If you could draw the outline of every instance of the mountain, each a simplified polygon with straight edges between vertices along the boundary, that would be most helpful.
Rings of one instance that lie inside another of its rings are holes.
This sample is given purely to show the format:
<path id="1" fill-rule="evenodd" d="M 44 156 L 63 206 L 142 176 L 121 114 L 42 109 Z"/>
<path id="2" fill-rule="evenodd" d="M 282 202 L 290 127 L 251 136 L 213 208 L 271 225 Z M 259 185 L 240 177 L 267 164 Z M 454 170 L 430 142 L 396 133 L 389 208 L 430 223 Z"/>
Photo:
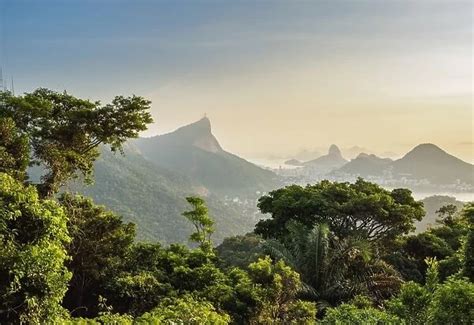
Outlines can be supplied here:
<path id="1" fill-rule="evenodd" d="M 304 163 L 296 159 L 291 159 L 284 162 L 285 165 L 294 166 L 304 166 Z"/>
<path id="2" fill-rule="evenodd" d="M 357 157 L 346 164 L 337 170 L 340 173 L 346 173 L 352 175 L 356 175 L 365 177 L 374 176 L 382 176 L 385 170 L 387 170 L 393 161 L 388 158 L 381 158 L 373 154 L 360 153 Z"/>
<path id="3" fill-rule="evenodd" d="M 313 160 L 308 161 L 304 163 L 305 168 L 308 168 L 316 171 L 321 174 L 325 174 L 330 172 L 341 167 L 347 163 L 347 160 L 343 158 L 340 149 L 334 144 L 330 146 L 330 147 L 327 155 L 322 156 Z"/>
<path id="4" fill-rule="evenodd" d="M 451 204 L 456 206 L 458 211 L 461 211 L 465 203 L 460 201 L 453 197 L 441 195 L 435 195 L 427 197 L 422 200 L 426 214 L 423 219 L 415 224 L 416 228 L 415 232 L 418 233 L 422 232 L 432 227 L 436 227 L 437 225 L 436 220 L 437 222 L 438 217 L 436 213 L 440 208 L 446 205 Z"/>
<path id="5" fill-rule="evenodd" d="M 359 155 L 362 153 L 374 154 L 370 150 L 364 147 L 357 146 L 353 146 L 348 148 L 343 148 L 342 151 L 344 154 L 344 156 L 350 159 L 354 159 Z"/>
<path id="6" fill-rule="evenodd" d="M 474 185 L 474 165 L 465 162 L 456 157 L 449 154 L 434 144 L 420 144 L 414 148 L 403 157 L 392 164 L 394 176 L 411 178 L 416 179 L 427 179 L 433 184 L 453 184 L 460 182 Z"/>
<path id="7" fill-rule="evenodd" d="M 186 176 L 194 180 L 212 192 L 221 195 L 238 196 L 271 190 L 280 185 L 277 175 L 270 171 L 259 167 L 241 158 L 222 149 L 219 143 L 212 133 L 210 120 L 206 117 L 196 122 L 182 127 L 171 133 L 154 137 L 136 139 L 133 143 L 145 158 L 156 165 Z"/>
<path id="8" fill-rule="evenodd" d="M 187 220 L 180 214 L 190 208 L 184 198 L 191 195 L 199 195 L 205 198 L 210 210 L 210 214 L 216 222 L 216 229 L 213 239 L 217 244 L 226 237 L 247 232 L 253 229 L 256 220 L 254 211 L 249 211 L 238 205 L 227 202 L 208 191 L 205 187 L 186 176 L 179 174 L 156 165 L 145 158 L 133 144 L 128 144 L 125 148 L 125 155 L 115 154 L 103 148 L 101 156 L 95 163 L 95 183 L 91 186 L 71 184 L 69 189 L 92 197 L 96 203 L 104 205 L 122 216 L 125 221 L 136 223 L 138 239 L 148 241 L 158 241 L 165 243 L 181 242 L 186 243 L 189 236 L 194 230 Z"/>
<path id="9" fill-rule="evenodd" d="M 352 160 L 347 164 L 331 173 L 332 176 L 337 176 L 341 177 L 345 175 L 360 176 L 366 178 L 380 177 L 379 178 L 393 183 L 397 186 L 403 185 L 412 187 L 455 186 L 460 189 L 468 189 L 474 187 L 474 165 L 465 162 L 449 154 L 434 144 L 420 144 L 413 149 L 400 159 L 394 160 L 380 158 L 374 155 L 361 154 L 357 158 Z"/>
<path id="10" fill-rule="evenodd" d="M 131 141 L 124 147 L 125 155 L 116 155 L 102 147 L 102 156 L 95 162 L 95 183 L 91 186 L 72 184 L 69 188 L 92 197 L 97 203 L 105 205 L 123 216 L 124 220 L 134 222 L 137 226 L 138 239 L 160 241 L 164 243 L 181 242 L 185 243 L 193 230 L 190 223 L 180 214 L 190 208 L 184 199 L 189 195 L 198 195 L 204 198 L 216 223 L 216 229 L 213 239 L 217 244 L 226 237 L 251 231 L 260 216 L 257 211 L 256 201 L 263 193 L 279 186 L 279 180 L 274 173 L 256 166 L 224 150 L 212 133 L 209 119 L 203 118 L 195 123 L 182 127 L 171 133 L 150 138 L 142 138 Z"/>

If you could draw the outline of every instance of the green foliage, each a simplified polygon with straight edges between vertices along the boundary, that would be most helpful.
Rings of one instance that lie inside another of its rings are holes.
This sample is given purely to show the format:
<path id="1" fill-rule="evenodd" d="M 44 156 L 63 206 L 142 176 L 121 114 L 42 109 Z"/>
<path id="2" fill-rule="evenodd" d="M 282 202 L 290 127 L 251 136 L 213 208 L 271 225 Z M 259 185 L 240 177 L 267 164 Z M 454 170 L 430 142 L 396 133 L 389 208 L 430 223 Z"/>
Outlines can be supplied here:
<path id="1" fill-rule="evenodd" d="M 454 220 L 454 217 L 457 212 L 457 206 L 453 204 L 448 204 L 443 206 L 436 211 L 436 214 L 442 219 L 437 222 L 447 225 L 451 224 Z"/>
<path id="2" fill-rule="evenodd" d="M 293 185 L 271 192 L 267 195 L 260 198 L 258 206 L 263 213 L 271 213 L 271 218 L 259 222 L 254 231 L 266 238 L 280 238 L 286 234 L 288 221 L 295 220 L 310 228 L 316 224 L 327 223 L 329 227 L 338 237 L 359 236 L 370 241 L 389 242 L 395 239 L 398 235 L 405 234 L 414 229 L 414 221 L 422 218 L 424 214 L 422 203 L 415 201 L 407 189 L 397 189 L 388 191 L 375 184 L 359 179 L 354 183 L 342 183 L 323 181 L 317 184 L 304 187 Z"/>
<path id="3" fill-rule="evenodd" d="M 405 248 L 406 252 L 417 259 L 422 260 L 428 257 L 435 257 L 439 259 L 443 259 L 453 254 L 454 252 L 450 246 L 442 239 L 435 235 L 431 233 L 427 232 L 428 233 L 422 233 L 417 235 L 411 236 L 406 239 Z"/>
<path id="4" fill-rule="evenodd" d="M 262 245 L 264 241 L 261 237 L 252 233 L 248 234 L 230 237 L 225 239 L 216 249 L 217 254 L 219 258 L 220 264 L 223 268 L 233 267 L 246 268 L 251 263 L 255 262 L 260 258 L 265 256 Z"/>
<path id="5" fill-rule="evenodd" d="M 9 174 L 16 179 L 22 181 L 26 179 L 26 172 L 29 162 L 29 146 L 28 139 L 25 135 L 21 135 L 16 128 L 14 121 L 10 118 L 0 118 L 0 172 Z"/>
<path id="6" fill-rule="evenodd" d="M 467 222 L 468 226 L 468 232 L 465 245 L 463 249 L 464 258 L 463 259 L 463 266 L 462 271 L 463 275 L 467 277 L 472 282 L 474 282 L 474 203 L 468 204 L 463 212 L 463 215 Z"/>
<path id="7" fill-rule="evenodd" d="M 136 244 L 131 248 L 126 257 L 122 269 L 107 280 L 106 285 L 106 289 L 104 295 L 115 312 L 126 313 L 137 316 L 149 311 L 155 307 L 165 296 L 172 296 L 176 294 L 171 285 L 170 280 L 167 276 L 166 264 L 170 262 L 167 256 L 167 252 L 158 244 Z M 183 257 L 177 255 L 172 255 L 177 262 Z"/>
<path id="8" fill-rule="evenodd" d="M 397 273 L 387 264 L 378 259 L 373 253 L 372 248 L 367 240 L 349 237 L 341 239 L 331 234 L 327 225 L 315 225 L 311 230 L 296 222 L 288 222 L 288 233 L 283 239 L 267 241 L 264 246 L 273 257 L 284 261 L 300 274 L 305 285 L 305 295 L 318 302 L 323 306 L 330 304 L 334 305 L 342 301 L 346 301 L 355 295 L 360 294 L 371 295 L 374 300 L 380 300 L 391 296 L 400 287 L 400 280 Z"/>
<path id="9" fill-rule="evenodd" d="M 407 324 L 413 324 L 411 325 L 421 324 L 419 325 L 427 324 L 428 320 L 428 307 L 431 301 L 432 294 L 424 287 L 414 282 L 408 282 L 402 286 L 401 290 L 397 297 L 389 301 L 387 307 L 389 311 L 400 318 L 405 320 Z"/>
<path id="10" fill-rule="evenodd" d="M 134 138 L 138 136 L 138 132 L 146 129 L 146 125 L 153 121 L 149 112 L 150 102 L 140 97 L 134 96 L 126 98 L 121 96 L 115 97 L 111 103 L 103 106 L 99 103 L 77 98 L 65 92 L 61 93 L 46 89 L 40 88 L 31 93 L 16 97 L 8 92 L 0 92 L 0 118 L 12 118 L 21 135 L 27 137 L 31 146 L 33 163 L 40 164 L 48 171 L 42 178 L 43 182 L 39 188 L 42 196 L 51 196 L 59 190 L 68 180 L 77 176 L 77 172 L 82 173 L 90 182 L 93 168 L 93 163 L 99 155 L 97 148 L 99 144 L 110 144 L 112 151 L 121 150 L 123 143 L 129 138 Z"/>
<path id="11" fill-rule="evenodd" d="M 95 205 L 92 200 L 81 196 L 76 196 L 69 194 L 64 194 L 58 199 L 69 218 L 68 223 L 68 229 L 72 240 L 68 247 L 68 253 L 72 259 L 66 264 L 73 275 L 63 304 L 70 310 L 75 311 L 76 315 L 95 315 L 97 311 L 96 307 L 99 294 L 103 293 L 105 283 L 108 278 L 117 273 L 134 239 L 135 229 L 133 224 L 124 224 L 120 217 L 100 206 Z"/>
<path id="12" fill-rule="evenodd" d="M 425 286 L 410 282 L 403 285 L 401 290 L 397 297 L 388 302 L 387 307 L 390 312 L 404 320 L 409 324 L 472 324 L 474 321 L 474 284 L 468 281 L 464 278 L 459 278 L 450 277 L 445 283 L 439 283 L 438 274 L 438 261 L 429 258 L 426 262 L 428 265 L 427 277 Z"/>
<path id="13" fill-rule="evenodd" d="M 426 271 L 426 263 L 423 262 L 427 258 L 436 258 L 439 262 L 439 275 L 441 280 L 447 279 L 450 275 L 457 274 L 463 267 L 465 252 L 465 243 L 468 236 L 469 228 L 469 223 L 466 217 L 462 213 L 450 216 L 448 223 L 447 218 L 436 227 L 425 232 L 399 239 L 399 245 L 391 254 L 386 257 L 386 260 L 394 264 L 406 280 L 413 280 L 423 284 Z"/>
<path id="14" fill-rule="evenodd" d="M 316 308 L 313 303 L 300 301 L 296 299 L 297 294 L 301 289 L 301 281 L 298 273 L 294 271 L 282 261 L 274 263 L 268 256 L 249 265 L 249 272 L 251 279 L 263 289 L 257 311 L 250 322 L 260 324 L 279 324 L 284 323 L 307 324 L 314 323 L 316 315 Z"/>
<path id="15" fill-rule="evenodd" d="M 224 313 L 216 311 L 213 305 L 207 301 L 195 299 L 191 296 L 187 295 L 180 298 L 176 298 L 166 299 L 158 306 L 151 311 L 138 318 L 135 323 L 138 324 L 169 324 L 210 325 L 221 325 L 230 323 L 230 316 Z"/>
<path id="16" fill-rule="evenodd" d="M 71 325 L 98 325 L 102 324 L 113 325 L 131 325 L 134 323 L 132 317 L 128 315 L 124 315 L 108 313 L 106 313 L 94 318 L 76 318 L 62 319 L 60 324 Z"/>
<path id="17" fill-rule="evenodd" d="M 447 281 L 438 287 L 435 291 L 430 305 L 428 309 L 429 319 L 430 323 L 435 324 L 474 324 L 474 284 L 463 279 L 448 279 Z"/>
<path id="18" fill-rule="evenodd" d="M 425 198 L 422 200 L 426 214 L 424 218 L 420 221 L 416 223 L 416 234 L 430 229 L 436 228 L 440 224 L 436 221 L 440 218 L 439 217 L 438 211 L 445 206 L 450 205 L 454 205 L 457 210 L 461 210 L 464 204 L 463 202 L 459 201 L 454 197 L 439 195 L 434 195 Z"/>
<path id="19" fill-rule="evenodd" d="M 65 214 L 59 205 L 52 201 L 39 199 L 35 188 L 30 186 L 24 187 L 21 183 L 4 173 L 0 173 L 0 323 L 28 323 L 35 324 L 53 322 L 63 316 L 64 312 L 60 305 L 65 292 L 71 275 L 64 266 L 67 257 L 64 245 L 70 241 L 67 230 Z"/>
<path id="20" fill-rule="evenodd" d="M 190 237 L 190 240 L 198 243 L 203 251 L 212 251 L 212 245 L 210 237 L 214 231 L 214 221 L 209 217 L 208 213 L 208 209 L 203 199 L 196 197 L 187 197 L 186 199 L 188 203 L 192 205 L 193 210 L 187 211 L 182 214 L 194 225 L 195 231 Z"/>
<path id="21" fill-rule="evenodd" d="M 471 324 L 474 320 L 474 284 L 463 279 L 458 279 L 450 278 L 444 283 L 435 285 L 434 289 L 427 286 L 423 287 L 418 284 L 411 282 L 407 283 L 403 286 L 399 295 L 387 303 L 388 311 L 404 320 L 408 324 L 419 325 L 428 324 Z"/>
<path id="22" fill-rule="evenodd" d="M 196 184 L 190 179 L 177 173 L 169 171 L 146 160 L 132 143 L 127 143 L 124 147 L 124 155 L 117 155 L 102 147 L 100 159 L 96 160 L 94 171 L 95 183 L 89 186 L 76 186 L 72 189 L 85 195 L 93 197 L 95 202 L 105 205 L 113 211 L 123 216 L 125 220 L 137 224 L 137 241 L 158 242 L 168 245 L 175 243 L 189 243 L 189 235 L 193 230 L 192 225 L 182 216 L 182 212 L 188 209 L 189 205 L 183 198 L 189 196 L 190 192 L 196 190 Z M 254 227 L 254 218 L 248 217 L 254 213 L 254 207 L 248 211 L 242 211 L 239 205 L 225 203 L 220 198 L 211 194 L 206 197 L 206 203 L 209 208 L 210 214 L 215 220 L 215 231 L 212 236 L 213 242 L 220 243 L 224 238 L 238 233 L 251 231 Z"/>
<path id="23" fill-rule="evenodd" d="M 404 323 L 397 317 L 372 307 L 360 309 L 353 305 L 349 304 L 343 304 L 335 308 L 329 308 L 324 319 L 319 323 L 326 325 L 373 325 L 388 324 L 398 325 Z"/>

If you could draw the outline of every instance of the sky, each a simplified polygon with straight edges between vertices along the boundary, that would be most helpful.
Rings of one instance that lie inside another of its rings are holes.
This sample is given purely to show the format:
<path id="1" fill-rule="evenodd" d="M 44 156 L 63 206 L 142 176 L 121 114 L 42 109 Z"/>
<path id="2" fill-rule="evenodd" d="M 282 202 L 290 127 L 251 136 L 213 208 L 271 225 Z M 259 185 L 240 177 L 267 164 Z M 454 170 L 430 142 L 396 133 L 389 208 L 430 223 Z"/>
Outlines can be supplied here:
<path id="1" fill-rule="evenodd" d="M 466 161 L 474 162 L 473 105 L 473 8 L 470 1 L 445 0 L 365 1 L 262 1 L 154 1 L 72 0 L 50 1 L 0 0 L 0 63 L 5 80 L 13 76 L 16 94 L 42 87 L 66 91 L 78 96 L 108 102 L 116 95 L 141 95 L 151 100 L 155 122 L 143 136 L 166 133 L 207 115 L 212 121 L 213 132 L 225 149 L 247 158 L 291 155 L 301 150 L 326 147 L 333 143 L 343 147 L 361 146 L 377 153 L 391 152 L 403 154 L 419 143 L 434 143 Z"/>

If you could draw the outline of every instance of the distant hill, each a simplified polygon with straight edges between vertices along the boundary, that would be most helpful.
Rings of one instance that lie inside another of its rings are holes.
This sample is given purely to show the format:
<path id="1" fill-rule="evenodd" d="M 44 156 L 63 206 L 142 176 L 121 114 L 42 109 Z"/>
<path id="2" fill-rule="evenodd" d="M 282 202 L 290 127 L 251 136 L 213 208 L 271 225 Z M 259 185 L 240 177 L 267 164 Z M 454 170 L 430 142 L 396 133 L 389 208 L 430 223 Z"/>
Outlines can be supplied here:
<path id="1" fill-rule="evenodd" d="M 304 166 L 304 163 L 296 159 L 291 159 L 284 162 L 285 165 L 294 166 Z"/>
<path id="2" fill-rule="evenodd" d="M 329 149 L 328 154 L 312 160 L 302 163 L 306 168 L 310 168 L 316 171 L 321 174 L 325 174 L 330 172 L 341 167 L 347 163 L 347 161 L 342 155 L 340 150 L 337 146 L 333 144 Z"/>
<path id="3" fill-rule="evenodd" d="M 452 184 L 458 181 L 464 182 L 468 184 L 474 184 L 474 165 L 465 162 L 454 156 L 449 154 L 434 144 L 420 144 L 413 149 L 400 159 L 393 162 L 393 172 L 395 176 L 405 176 L 417 179 L 429 179 L 432 184 Z"/>
<path id="4" fill-rule="evenodd" d="M 360 176 L 365 178 L 378 177 L 382 177 L 393 180 L 399 180 L 404 179 L 436 186 L 456 184 L 466 184 L 469 186 L 474 186 L 474 165 L 465 162 L 449 154 L 440 148 L 433 144 L 420 144 L 413 149 L 400 159 L 393 161 L 387 158 L 380 158 L 374 155 L 362 154 L 337 170 L 332 173 L 333 176 L 349 175 Z"/>
<path id="5" fill-rule="evenodd" d="M 458 209 L 459 212 L 462 208 L 465 202 L 458 201 L 453 197 L 441 195 L 436 195 L 427 197 L 422 200 L 426 214 L 424 218 L 419 222 L 416 223 L 416 232 L 419 233 L 424 231 L 431 227 L 435 227 L 437 225 L 436 221 L 438 218 L 436 211 L 442 207 L 446 205 L 451 204 L 455 205 Z"/>
<path id="6" fill-rule="evenodd" d="M 382 158 L 375 156 L 377 155 L 361 153 L 356 157 L 342 167 L 337 171 L 353 175 L 358 175 L 366 177 L 371 176 L 382 176 L 385 170 L 387 170 L 393 161 L 388 158 Z"/>
<path id="7" fill-rule="evenodd" d="M 208 118 L 204 118 L 194 123 L 182 127 L 171 133 L 155 137 L 138 139 L 133 142 L 145 158 L 156 165 L 187 176 L 216 194 L 236 196 L 271 190 L 279 186 L 278 176 L 273 172 L 259 167 L 235 155 L 223 150 L 211 131 L 211 124 Z"/>

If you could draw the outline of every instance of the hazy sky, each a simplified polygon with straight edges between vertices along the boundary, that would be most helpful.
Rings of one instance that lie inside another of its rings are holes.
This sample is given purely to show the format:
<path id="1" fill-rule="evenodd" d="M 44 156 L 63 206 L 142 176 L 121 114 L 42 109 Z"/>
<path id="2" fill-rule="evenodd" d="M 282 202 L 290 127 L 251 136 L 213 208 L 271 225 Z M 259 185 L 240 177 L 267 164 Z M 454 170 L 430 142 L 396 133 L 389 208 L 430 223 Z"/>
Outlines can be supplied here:
<path id="1" fill-rule="evenodd" d="M 147 134 L 163 133 L 207 115 L 211 118 L 214 132 L 225 149 L 249 157 L 272 153 L 284 154 L 336 143 L 342 147 L 358 145 L 380 152 L 391 151 L 402 153 L 421 142 L 432 142 L 468 161 L 473 160 L 473 10 L 471 1 L 296 1 L 100 1 L 47 1 L 0 0 L 0 63 L 7 77 L 14 76 L 16 92 L 29 91 L 39 86 L 68 91 L 79 96 L 107 101 L 115 94 L 138 94 L 152 99 L 156 123 Z"/>

